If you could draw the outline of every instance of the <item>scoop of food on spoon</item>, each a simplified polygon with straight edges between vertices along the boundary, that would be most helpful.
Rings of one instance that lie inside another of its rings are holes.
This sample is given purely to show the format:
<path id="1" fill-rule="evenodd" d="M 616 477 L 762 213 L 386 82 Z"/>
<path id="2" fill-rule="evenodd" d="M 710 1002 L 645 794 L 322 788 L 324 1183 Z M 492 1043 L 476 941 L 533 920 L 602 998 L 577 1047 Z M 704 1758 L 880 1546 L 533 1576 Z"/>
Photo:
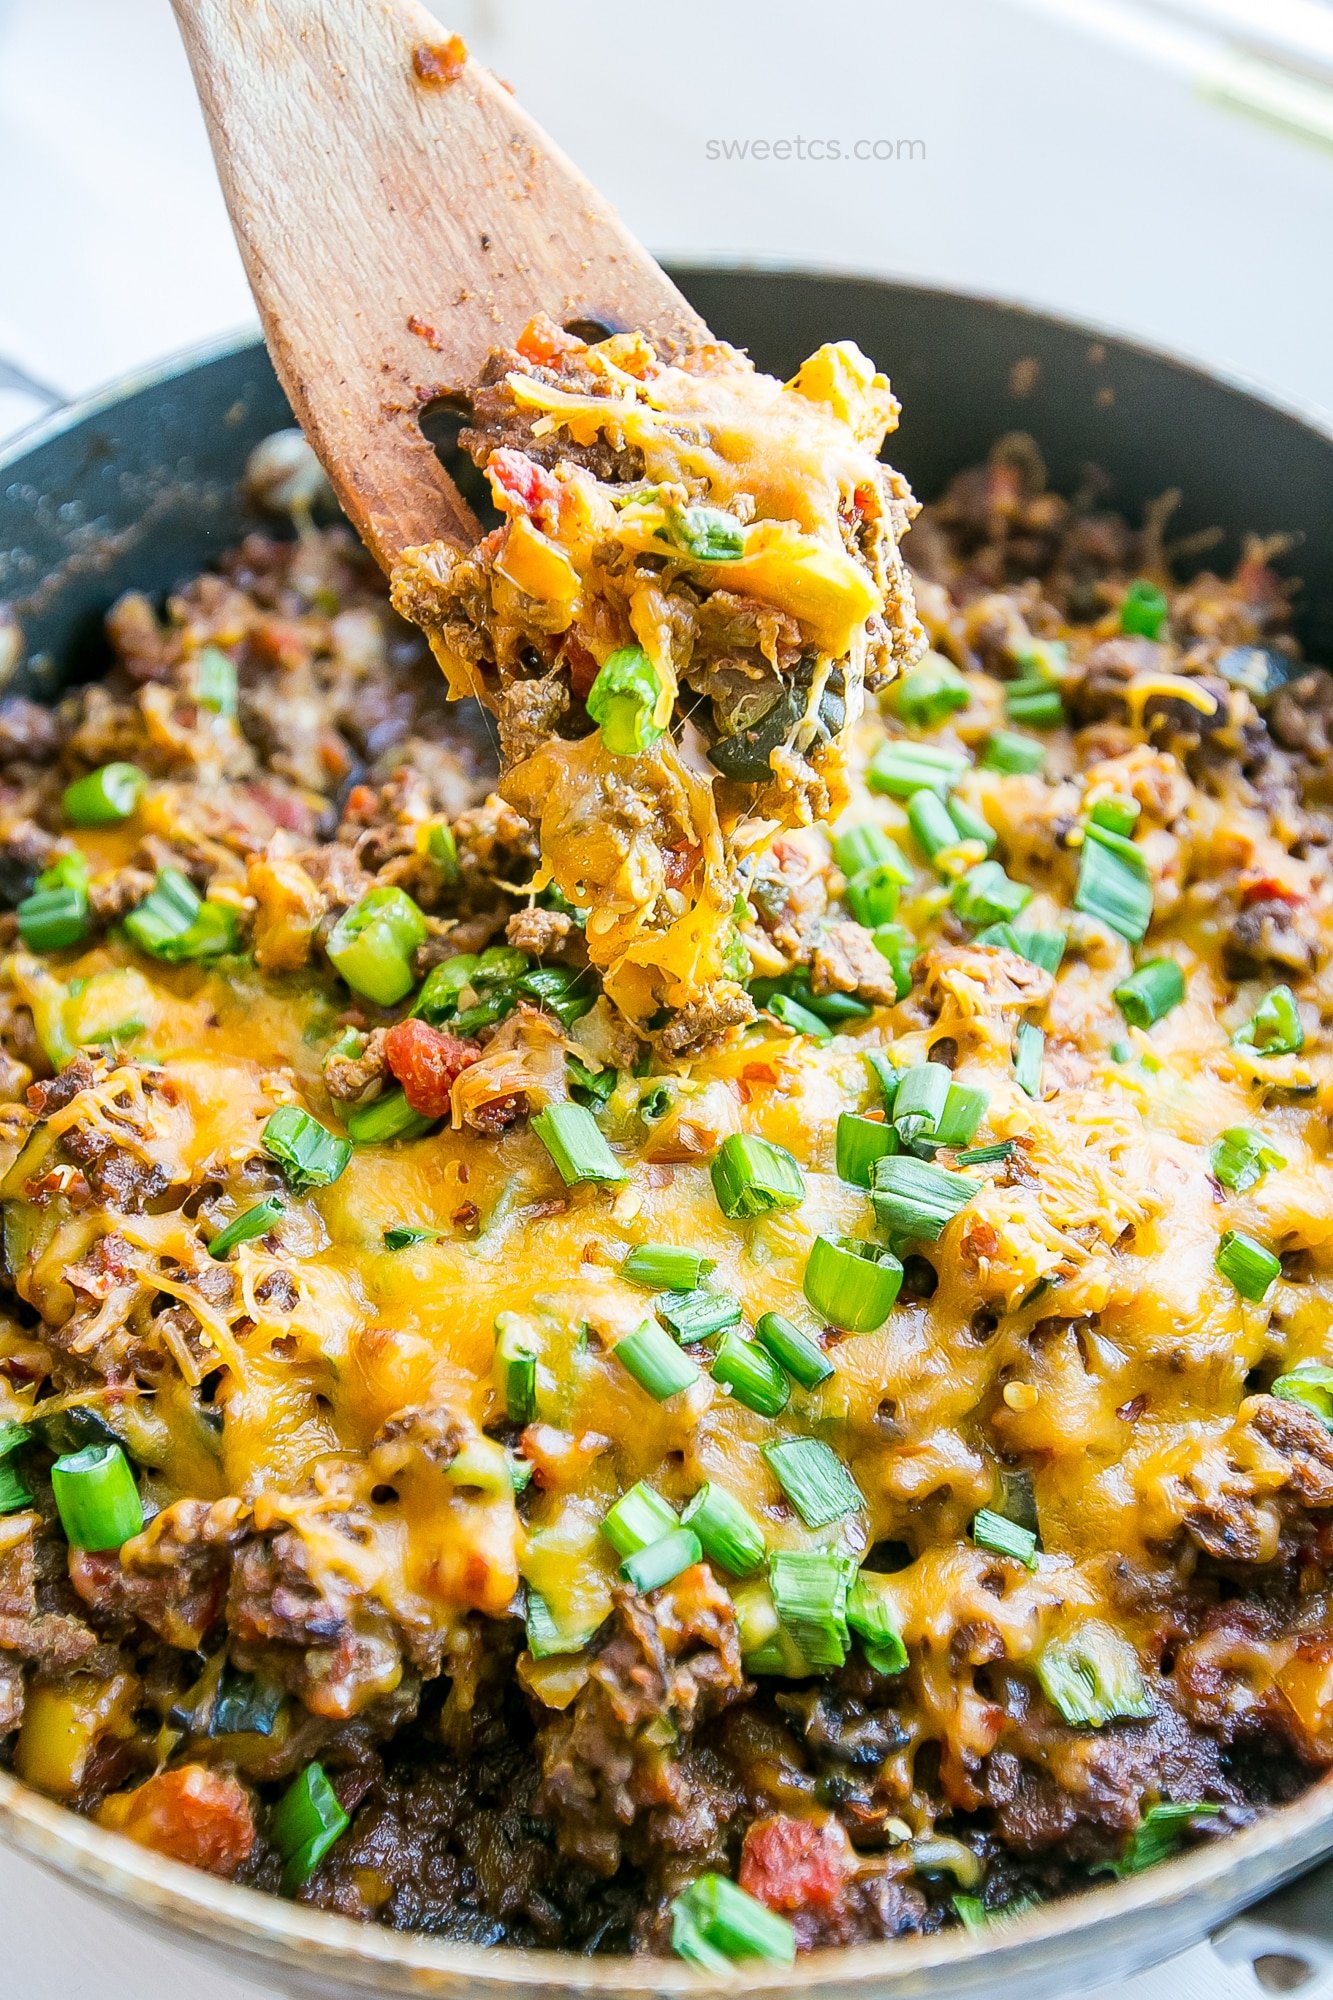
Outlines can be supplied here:
<path id="1" fill-rule="evenodd" d="M 453 696 L 476 696 L 497 717 L 504 795 L 536 828 L 541 863 L 531 888 L 577 913 L 608 1000 L 665 1055 L 685 1054 L 754 1011 L 744 982 L 774 951 L 755 937 L 746 893 L 776 835 L 837 808 L 846 741 L 864 700 L 913 659 L 923 643 L 898 545 L 915 509 L 905 482 L 876 455 L 898 412 L 887 381 L 851 342 L 822 347 L 785 386 L 714 338 L 669 279 L 503 85 L 413 0 L 174 0 L 233 221 L 279 379 L 348 516 L 391 578 L 395 605 L 426 632 Z M 419 419 L 444 397 L 469 415 L 460 442 L 484 474 L 499 524 L 487 530 L 447 475 Z M 872 999 L 893 997 L 893 972 L 855 924 L 814 974 Z M 792 928 L 791 954 L 811 951 Z"/>

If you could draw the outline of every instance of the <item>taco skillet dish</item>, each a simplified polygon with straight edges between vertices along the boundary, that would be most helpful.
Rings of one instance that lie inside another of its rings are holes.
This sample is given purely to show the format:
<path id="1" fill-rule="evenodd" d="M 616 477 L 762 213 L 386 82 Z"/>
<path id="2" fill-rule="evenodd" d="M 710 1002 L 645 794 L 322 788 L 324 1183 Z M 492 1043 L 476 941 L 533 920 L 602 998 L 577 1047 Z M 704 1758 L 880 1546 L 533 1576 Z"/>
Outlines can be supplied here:
<path id="1" fill-rule="evenodd" d="M 1173 569 L 1165 507 L 1139 525 L 1050 490 L 1031 441 L 1010 437 L 922 514 L 878 451 L 897 414 L 888 384 L 850 343 L 823 348 L 784 386 L 721 346 L 673 363 L 627 334 L 591 346 L 536 321 L 476 390 L 463 443 L 493 503 L 477 547 L 409 550 L 387 591 L 345 528 L 313 526 L 291 439 L 262 448 L 252 474 L 298 504 L 295 537 L 256 536 L 159 606 L 129 594 L 108 612 L 108 672 L 46 708 L 13 694 L 0 705 L 0 1758 L 23 1782 L 166 1856 L 345 1915 L 485 1943 L 671 1953 L 704 1967 L 1002 1919 L 1227 1833 L 1333 1764 L 1333 1169 L 1329 1164 L 1333 678 L 1301 662 L 1273 549 L 1253 543 L 1232 575 Z"/>

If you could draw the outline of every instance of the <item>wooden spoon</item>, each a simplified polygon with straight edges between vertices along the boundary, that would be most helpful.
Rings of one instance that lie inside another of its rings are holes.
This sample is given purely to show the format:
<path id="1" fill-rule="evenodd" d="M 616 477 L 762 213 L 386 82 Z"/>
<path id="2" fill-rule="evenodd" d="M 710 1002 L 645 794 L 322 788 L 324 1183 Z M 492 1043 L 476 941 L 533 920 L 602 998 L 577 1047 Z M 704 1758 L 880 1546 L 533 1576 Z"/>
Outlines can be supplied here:
<path id="1" fill-rule="evenodd" d="M 277 374 L 351 521 L 387 570 L 405 547 L 445 537 L 470 546 L 481 532 L 474 515 L 446 474 L 418 422 L 424 405 L 474 385 L 490 349 L 511 343 L 535 312 L 558 322 L 641 328 L 666 352 L 708 340 L 706 326 L 602 198 L 526 114 L 509 91 L 413 0 L 173 0 L 208 126 L 219 175 Z"/>

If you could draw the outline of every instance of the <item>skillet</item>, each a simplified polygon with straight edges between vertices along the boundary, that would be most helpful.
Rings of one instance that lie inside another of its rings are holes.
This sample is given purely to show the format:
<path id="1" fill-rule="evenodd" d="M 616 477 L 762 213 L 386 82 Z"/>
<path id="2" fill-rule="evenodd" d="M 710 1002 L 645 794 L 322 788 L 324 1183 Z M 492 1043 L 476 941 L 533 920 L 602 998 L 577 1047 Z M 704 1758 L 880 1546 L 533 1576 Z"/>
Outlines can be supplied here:
<path id="1" fill-rule="evenodd" d="M 906 411 L 892 457 L 924 499 L 1011 429 L 1034 436 L 1057 489 L 1074 489 L 1093 465 L 1106 477 L 1108 500 L 1132 518 L 1168 487 L 1181 491 L 1173 533 L 1221 532 L 1206 559 L 1225 569 L 1247 532 L 1291 536 L 1285 567 L 1303 580 L 1295 626 L 1310 659 L 1333 661 L 1333 421 L 1159 353 L 1001 301 L 883 281 L 777 270 L 687 266 L 671 273 L 710 325 L 782 376 L 827 337 L 851 337 L 888 369 Z M 202 347 L 48 418 L 0 455 L 0 593 L 18 624 L 0 625 L 0 687 L 44 699 L 102 669 L 101 616 L 128 587 L 164 594 L 260 523 L 246 511 L 238 480 L 252 446 L 291 419 L 261 343 L 250 335 Z M 1255 1960 L 1264 1982 L 1288 1987 L 1333 1963 L 1333 1863 L 1273 1895 L 1333 1848 L 1333 1778 L 1242 1832 L 1125 1881 L 1043 1907 L 974 1939 L 959 1933 L 820 1954 L 787 1971 L 737 1969 L 726 1986 L 751 1997 L 801 1992 L 823 2000 L 980 1994 L 1020 1979 L 1029 1997 L 1123 1977 L 1211 1932 L 1226 1957 Z M 0 1771 L 0 1838 L 49 1868 L 270 1986 L 332 2000 L 370 1993 L 435 2000 L 518 1992 L 545 2000 L 670 1993 L 709 1983 L 677 1961 L 579 1958 L 528 1950 L 489 1951 L 381 1929 L 276 1900 L 172 1864 L 64 1811 Z"/>

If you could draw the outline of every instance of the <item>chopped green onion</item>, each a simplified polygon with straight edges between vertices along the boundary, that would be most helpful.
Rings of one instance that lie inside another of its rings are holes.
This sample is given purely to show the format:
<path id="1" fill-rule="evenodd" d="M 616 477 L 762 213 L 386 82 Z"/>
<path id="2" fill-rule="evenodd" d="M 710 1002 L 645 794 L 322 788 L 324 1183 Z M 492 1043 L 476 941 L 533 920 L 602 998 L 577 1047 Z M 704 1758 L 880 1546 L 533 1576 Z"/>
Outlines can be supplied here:
<path id="1" fill-rule="evenodd" d="M 408 1225 L 395 1225 L 383 1230 L 383 1243 L 386 1250 L 396 1252 L 428 1242 L 438 1242 L 441 1238 L 442 1231 L 427 1227 Z"/>
<path id="2" fill-rule="evenodd" d="M 195 661 L 195 699 L 200 706 L 228 718 L 236 716 L 238 704 L 238 683 L 236 667 L 231 658 L 217 647 L 209 646 L 201 650 Z"/>
<path id="3" fill-rule="evenodd" d="M 875 1245 L 848 1238 L 835 1239 L 821 1234 L 815 1237 L 803 1276 L 803 1291 L 811 1307 L 831 1324 L 851 1332 L 873 1331 L 885 1323 L 897 1299 L 903 1279 L 903 1267 L 896 1257 Z"/>
<path id="4" fill-rule="evenodd" d="M 301 1772 L 274 1807 L 269 1824 L 270 1837 L 284 1864 L 282 1885 L 286 1894 L 295 1894 L 310 1878 L 319 1864 L 351 1823 L 341 1806 L 321 1765 L 314 1761 Z"/>
<path id="5" fill-rule="evenodd" d="M 608 1067 L 595 1072 L 577 1058 L 566 1055 L 566 1073 L 569 1090 L 576 1102 L 585 1103 L 589 1109 L 595 1110 L 604 1106 L 616 1089 L 620 1072 Z"/>
<path id="6" fill-rule="evenodd" d="M 80 850 L 74 849 L 56 855 L 49 865 L 37 876 L 34 886 L 37 891 L 65 888 L 86 889 L 92 873 L 90 861 Z"/>
<path id="7" fill-rule="evenodd" d="M 756 1338 L 797 1384 L 808 1389 L 814 1388 L 834 1374 L 835 1368 L 816 1340 L 805 1333 L 786 1317 L 776 1312 L 768 1312 L 760 1317 L 755 1328 Z"/>
<path id="8" fill-rule="evenodd" d="M 640 1481 L 628 1490 L 616 1501 L 602 1521 L 602 1531 L 620 1556 L 628 1557 L 657 1542 L 675 1530 L 679 1524 L 676 1512 L 664 1498 L 644 1482 Z"/>
<path id="9" fill-rule="evenodd" d="M 0 1423 L 0 1517 L 28 1508 L 34 1497 L 25 1483 L 17 1467 L 11 1460 L 31 1441 L 32 1433 L 26 1426 L 13 1422 Z"/>
<path id="10" fill-rule="evenodd" d="M 660 1403 L 692 1385 L 699 1378 L 700 1372 L 696 1364 L 655 1320 L 647 1319 L 635 1330 L 618 1341 L 613 1350 L 615 1356 L 641 1387 Z"/>
<path id="11" fill-rule="evenodd" d="M 850 1575 L 855 1567 L 850 1558 L 833 1549 L 776 1551 L 770 1562 L 770 1585 L 779 1618 L 809 1666 L 817 1671 L 834 1669 L 844 1663 L 848 1647 L 847 1605 Z"/>
<path id="12" fill-rule="evenodd" d="M 1037 1567 L 1037 1537 L 1035 1532 L 990 1509 L 982 1509 L 975 1515 L 971 1527 L 971 1535 L 976 1546 L 989 1552 L 1012 1558 L 1034 1572 Z"/>
<path id="13" fill-rule="evenodd" d="M 457 954 L 432 968 L 425 979 L 412 1012 L 434 1025 L 439 1025 L 456 1012 L 461 993 L 471 987 L 478 974 L 480 960 L 476 954 Z"/>
<path id="14" fill-rule="evenodd" d="M 506 1418 L 510 1424 L 525 1425 L 533 1422 L 537 1415 L 537 1358 L 521 1316 L 505 1312 L 497 1317 L 495 1359 L 500 1373 Z"/>
<path id="15" fill-rule="evenodd" d="M 787 993 L 777 992 L 766 1003 L 766 1011 L 795 1033 L 803 1034 L 818 1042 L 826 1042 L 832 1039 L 833 1031 L 825 1021 Z"/>
<path id="16" fill-rule="evenodd" d="M 871 929 L 894 918 L 899 903 L 900 883 L 893 867 L 881 864 L 860 870 L 846 881 L 844 899 L 854 920 Z"/>
<path id="17" fill-rule="evenodd" d="M 894 739 L 880 744 L 866 770 L 865 781 L 870 791 L 908 799 L 923 786 L 940 792 L 950 789 L 967 767 L 968 759 L 963 754 L 931 745 Z"/>
<path id="18" fill-rule="evenodd" d="M 1228 1230 L 1222 1237 L 1216 1257 L 1216 1267 L 1246 1301 L 1260 1303 L 1265 1299 L 1273 1283 L 1281 1274 L 1281 1260 L 1272 1252 L 1241 1231 Z"/>
<path id="19" fill-rule="evenodd" d="M 690 1528 L 697 1536 L 707 1559 L 737 1577 L 751 1576 L 763 1565 L 766 1551 L 763 1532 L 743 1504 L 725 1488 L 710 1481 L 702 1487 L 683 1511 L 680 1525 Z"/>
<path id="20" fill-rule="evenodd" d="M 872 1199 L 879 1218 L 893 1236 L 936 1241 L 954 1216 L 981 1190 L 981 1183 L 940 1166 L 908 1156 L 880 1160 L 872 1170 Z"/>
<path id="21" fill-rule="evenodd" d="M 1130 840 L 1103 827 L 1090 823 L 1085 830 L 1074 902 L 1075 909 L 1111 927 L 1133 945 L 1141 941 L 1152 919 L 1153 899 L 1150 870 L 1142 851 Z"/>
<path id="22" fill-rule="evenodd" d="M 114 1550 L 143 1530 L 143 1508 L 130 1464 L 120 1444 L 91 1444 L 57 1459 L 51 1470 L 52 1490 L 66 1538 L 73 1548 L 90 1551 Z"/>
<path id="23" fill-rule="evenodd" d="M 746 1219 L 776 1210 L 794 1208 L 802 1202 L 806 1191 L 803 1175 L 795 1159 L 784 1148 L 756 1136 L 731 1133 L 714 1156 L 710 1170 L 715 1195 L 723 1214 L 731 1219 Z"/>
<path id="24" fill-rule="evenodd" d="M 659 1540 L 625 1558 L 620 1565 L 620 1573 L 636 1592 L 645 1595 L 672 1581 L 684 1571 L 702 1560 L 703 1551 L 698 1537 L 691 1529 L 678 1526 Z"/>
<path id="25" fill-rule="evenodd" d="M 1021 955 L 1017 932 L 1014 926 L 1006 920 L 988 925 L 983 930 L 979 931 L 973 941 L 976 945 L 1005 950 Z"/>
<path id="26" fill-rule="evenodd" d="M 672 539 L 696 560 L 707 562 L 725 562 L 739 559 L 745 553 L 745 528 L 736 516 L 720 508 L 703 505 L 668 508 L 667 519 Z"/>
<path id="27" fill-rule="evenodd" d="M 1041 1093 L 1045 1046 L 1044 1031 L 1031 1022 L 1022 1022 L 1016 1032 L 1014 1059 L 1014 1075 L 1016 1083 L 1030 1097 L 1036 1098 Z"/>
<path id="28" fill-rule="evenodd" d="M 849 829 L 833 837 L 832 844 L 835 861 L 846 878 L 850 879 L 867 869 L 886 868 L 901 886 L 912 882 L 914 871 L 895 842 L 878 826 L 867 823 Z"/>
<path id="29" fill-rule="evenodd" d="M 847 993 L 831 992 L 817 994 L 811 988 L 808 970 L 798 967 L 779 978 L 764 978 L 751 980 L 749 990 L 757 1004 L 776 1012 L 775 1001 L 784 998 L 794 1001 L 804 1013 L 813 1014 L 821 1021 L 835 1026 L 839 1023 L 868 1017 L 872 1010 L 870 1005 Z"/>
<path id="30" fill-rule="evenodd" d="M 956 1164 L 960 1166 L 982 1165 L 1004 1161 L 1011 1157 L 1016 1149 L 1014 1140 L 1007 1140 L 961 1152 L 956 1157 Z"/>
<path id="31" fill-rule="evenodd" d="M 736 1615 L 737 1630 L 743 1664 L 747 1672 L 793 1678 L 806 1678 L 811 1670 L 780 1621 L 770 1585 L 766 1579 L 757 1577 L 733 1586 L 731 1593 Z"/>
<path id="32" fill-rule="evenodd" d="M 995 730 L 988 738 L 980 759 L 982 767 L 1007 775 L 1034 775 L 1044 768 L 1046 753 L 1044 746 L 1028 737 L 1007 729 Z"/>
<path id="33" fill-rule="evenodd" d="M 346 1120 L 347 1133 L 354 1145 L 370 1145 L 417 1137 L 429 1131 L 438 1121 L 414 1111 L 401 1089 L 392 1089 L 371 1102 L 350 1112 Z"/>
<path id="34" fill-rule="evenodd" d="M 412 958 L 429 933 L 426 920 L 415 902 L 401 888 L 381 886 L 370 890 L 339 918 L 324 946 L 329 960 L 349 986 L 381 1007 L 391 1007 L 403 999 L 415 984 Z"/>
<path id="35" fill-rule="evenodd" d="M 1181 968 L 1173 959 L 1159 958 L 1140 965 L 1132 975 L 1114 989 L 1113 998 L 1129 1025 L 1146 1030 L 1182 1002 L 1185 996 L 1185 978 Z"/>
<path id="36" fill-rule="evenodd" d="M 559 966 L 537 966 L 520 976 L 516 982 L 517 992 L 531 999 L 556 1016 L 566 1028 L 590 1011 L 596 1000 L 596 992 L 589 983 L 587 968 Z M 606 1078 L 605 1096 L 614 1088 L 616 1072 L 610 1068 L 594 1075 L 581 1064 L 584 1088 L 599 1089 L 598 1078 Z"/>
<path id="37" fill-rule="evenodd" d="M 722 946 L 721 960 L 722 970 L 726 977 L 743 984 L 749 979 L 754 969 L 754 961 L 748 944 L 738 925 L 750 913 L 743 897 L 738 896 L 737 903 L 740 913 L 737 923 L 731 925 L 726 932 Z"/>
<path id="38" fill-rule="evenodd" d="M 862 1569 L 849 1590 L 846 1614 L 848 1627 L 859 1636 L 867 1663 L 877 1672 L 891 1675 L 903 1671 L 908 1664 L 908 1655 L 899 1628 L 897 1608 L 891 1579 Z"/>
<path id="39" fill-rule="evenodd" d="M 240 1244 L 254 1240 L 267 1234 L 284 1212 L 284 1203 L 279 1195 L 269 1195 L 235 1217 L 208 1244 L 209 1255 L 215 1259 L 225 1258 L 230 1250 Z"/>
<path id="40" fill-rule="evenodd" d="M 727 1332 L 715 1351 L 711 1370 L 713 1379 L 728 1389 L 736 1402 L 760 1415 L 774 1417 L 785 1408 L 791 1394 L 787 1376 L 765 1349 L 732 1329 Z"/>
<path id="41" fill-rule="evenodd" d="M 1030 638 L 1025 642 L 1012 648 L 1012 657 L 1021 670 L 1022 678 L 1042 686 L 1055 686 L 1068 664 L 1068 647 L 1064 642 Z"/>
<path id="42" fill-rule="evenodd" d="M 1329 1428 L 1333 1430 L 1333 1369 L 1312 1359 L 1304 1359 L 1276 1378 L 1272 1385 L 1271 1393 L 1280 1399 L 1296 1402 L 1313 1411 Z"/>
<path id="43" fill-rule="evenodd" d="M 1013 722 L 1039 729 L 1060 727 L 1065 721 L 1065 710 L 1059 690 L 1043 682 L 1024 677 L 1005 685 L 1005 706 L 1007 717 Z"/>
<path id="44" fill-rule="evenodd" d="M 90 928 L 89 902 L 86 889 L 80 886 L 69 885 L 36 890 L 17 905 L 18 929 L 23 942 L 31 951 L 48 952 L 72 948 L 84 940 Z"/>
<path id="45" fill-rule="evenodd" d="M 951 1072 L 942 1064 L 928 1062 L 911 1066 L 900 1078 L 893 1108 L 893 1124 L 904 1143 L 933 1134 L 939 1119 L 944 1113 L 951 1084 Z"/>
<path id="46" fill-rule="evenodd" d="M 672 1946 L 677 1955 L 696 1967 L 711 1972 L 727 1971 L 734 1962 L 755 1959 L 775 1964 L 791 1964 L 795 1956 L 795 1933 L 789 1920 L 773 1912 L 727 1878 L 711 1872 L 698 1876 L 672 1903 Z"/>
<path id="47" fill-rule="evenodd" d="M 1299 1052 L 1304 1045 L 1304 1033 L 1295 996 L 1290 987 L 1284 984 L 1270 990 L 1253 1016 L 1233 1035 L 1233 1042 L 1242 1046 L 1249 1046 L 1266 1055 L 1279 1055 Z"/>
<path id="48" fill-rule="evenodd" d="M 642 648 L 633 644 L 612 652 L 599 670 L 585 701 L 590 719 L 600 727 L 603 745 L 612 755 L 634 756 L 654 746 L 666 731 L 654 718 L 662 686 L 656 670 Z"/>
<path id="49" fill-rule="evenodd" d="M 1178 1850 L 1192 1821 L 1199 1818 L 1214 1817 L 1220 1813 L 1221 1806 L 1210 1803 L 1181 1803 L 1159 1802 L 1149 1807 L 1131 1837 L 1122 1856 L 1115 1862 L 1094 1864 L 1097 1870 L 1109 1872 L 1122 1879 L 1142 1871 L 1168 1858 Z"/>
<path id="50" fill-rule="evenodd" d="M 1090 814 L 1091 823 L 1124 837 L 1131 836 L 1141 814 L 1141 806 L 1136 799 L 1120 795 L 1108 795 L 1093 803 Z"/>
<path id="51" fill-rule="evenodd" d="M 969 692 L 963 677 L 948 660 L 930 652 L 919 666 L 911 670 L 894 685 L 890 693 L 897 715 L 910 727 L 931 728 L 945 721 L 949 715 L 968 706 Z"/>
<path id="52" fill-rule="evenodd" d="M 989 925 L 975 936 L 975 944 L 1010 950 L 1054 976 L 1058 972 L 1068 940 L 1063 932 L 1038 930 L 1002 922 Z"/>
<path id="53" fill-rule="evenodd" d="M 920 951 L 918 940 L 907 928 L 895 922 L 877 926 L 871 934 L 876 948 L 888 962 L 894 975 L 897 1000 L 904 999 L 912 990 L 912 968 Z"/>
<path id="54" fill-rule="evenodd" d="M 294 1105 L 282 1105 L 270 1115 L 260 1135 L 263 1147 L 279 1164 L 289 1185 L 297 1192 L 336 1181 L 345 1169 L 352 1155 L 352 1142 L 334 1134 L 309 1114 Z"/>
<path id="55" fill-rule="evenodd" d="M 844 1111 L 839 1116 L 836 1131 L 836 1171 L 839 1178 L 850 1184 L 866 1188 L 870 1187 L 870 1167 L 875 1159 L 899 1151 L 899 1139 L 893 1125 Z"/>
<path id="56" fill-rule="evenodd" d="M 945 802 L 959 841 L 968 841 L 980 844 L 989 855 L 998 844 L 998 834 L 981 815 L 975 812 L 959 797 L 952 796 Z"/>
<path id="57" fill-rule="evenodd" d="M 995 1925 L 1018 1917 L 1039 1906 L 1041 1899 L 1038 1895 L 1018 1895 L 996 1908 L 988 1908 L 980 1896 L 957 1893 L 950 1900 L 964 1930 L 973 1936 L 992 1933 Z"/>
<path id="58" fill-rule="evenodd" d="M 688 1249 L 667 1244 L 646 1243 L 635 1246 L 628 1254 L 622 1266 L 622 1275 L 631 1282 L 649 1290 L 692 1291 L 699 1287 L 704 1276 L 715 1268 L 715 1260 Z"/>
<path id="59" fill-rule="evenodd" d="M 741 1301 L 728 1291 L 700 1287 L 689 1291 L 676 1291 L 664 1294 L 655 1301 L 654 1310 L 682 1345 L 692 1345 L 736 1325 L 742 1317 Z"/>
<path id="60" fill-rule="evenodd" d="M 525 1621 L 527 1648 L 533 1659 L 538 1659 L 575 1654 L 583 1650 L 593 1637 L 597 1627 L 576 1631 L 560 1624 L 543 1598 L 530 1588 L 525 1593 Z"/>
<path id="61" fill-rule="evenodd" d="M 763 1455 L 788 1500 L 793 1504 L 805 1525 L 811 1529 L 822 1527 L 864 1508 L 865 1501 L 849 1469 L 824 1441 L 801 1437 L 763 1446 Z"/>
<path id="62" fill-rule="evenodd" d="M 981 1088 L 951 1083 L 943 1110 L 936 1123 L 931 1136 L 939 1146 L 951 1148 L 965 1147 L 973 1137 L 987 1110 L 989 1103 L 989 1092 Z"/>
<path id="63" fill-rule="evenodd" d="M 610 1183 L 625 1181 L 627 1171 L 612 1151 L 588 1108 L 571 1102 L 551 1104 L 530 1120 L 531 1129 L 542 1143 L 567 1186 L 585 1182 Z"/>
<path id="64" fill-rule="evenodd" d="M 998 862 L 989 859 L 974 867 L 956 883 L 951 895 L 951 904 L 960 921 L 971 927 L 980 927 L 997 921 L 1012 920 L 1031 899 L 1033 892 L 1027 885 L 1013 881 Z"/>
<path id="65" fill-rule="evenodd" d="M 188 878 L 179 869 L 168 867 L 160 870 L 147 899 L 124 917 L 124 930 L 134 943 L 149 954 L 170 963 L 199 960 L 234 951 L 239 943 L 238 915 L 230 906 L 201 899 Z"/>
<path id="66" fill-rule="evenodd" d="M 1054 976 L 1058 973 L 1067 943 L 1066 933 L 1059 931 L 1046 931 L 1019 926 L 1013 930 L 1017 948 L 1021 956 Z"/>
<path id="67" fill-rule="evenodd" d="M 1224 1131 L 1211 1147 L 1210 1163 L 1213 1176 L 1225 1187 L 1237 1194 L 1244 1194 L 1259 1181 L 1267 1171 L 1285 1168 L 1287 1160 L 1266 1142 L 1262 1135 L 1251 1128 L 1233 1127 Z"/>
<path id="68" fill-rule="evenodd" d="M 450 824 L 444 820 L 440 820 L 431 825 L 427 837 L 426 850 L 429 857 L 439 868 L 446 883 L 452 885 L 460 879 L 456 836 Z"/>
<path id="69" fill-rule="evenodd" d="M 71 824 L 80 827 L 98 827 L 116 824 L 130 817 L 136 809 L 147 783 L 146 773 L 130 762 L 112 762 L 74 781 L 66 787 L 62 800 L 63 814 Z"/>
<path id="70" fill-rule="evenodd" d="M 897 1092 L 903 1072 L 881 1051 L 866 1051 L 865 1060 L 874 1082 L 880 1091 L 886 1116 L 892 1117 Z"/>
<path id="71" fill-rule="evenodd" d="M 1137 1655 L 1129 1641 L 1100 1621 L 1088 1619 L 1063 1638 L 1050 1641 L 1038 1653 L 1035 1663 L 1036 1676 L 1048 1700 L 1070 1726 L 1097 1728 L 1116 1718 L 1150 1718 L 1156 1710 L 1144 1683 Z"/>
<path id="72" fill-rule="evenodd" d="M 944 798 L 934 791 L 922 787 L 908 799 L 907 816 L 914 837 L 928 859 L 934 861 L 939 854 L 959 845 L 959 835 Z"/>
<path id="73" fill-rule="evenodd" d="M 1120 627 L 1122 632 L 1156 640 L 1160 635 L 1168 614 L 1168 601 L 1165 595 L 1157 586 L 1147 579 L 1136 579 L 1129 584 L 1121 606 Z"/>

